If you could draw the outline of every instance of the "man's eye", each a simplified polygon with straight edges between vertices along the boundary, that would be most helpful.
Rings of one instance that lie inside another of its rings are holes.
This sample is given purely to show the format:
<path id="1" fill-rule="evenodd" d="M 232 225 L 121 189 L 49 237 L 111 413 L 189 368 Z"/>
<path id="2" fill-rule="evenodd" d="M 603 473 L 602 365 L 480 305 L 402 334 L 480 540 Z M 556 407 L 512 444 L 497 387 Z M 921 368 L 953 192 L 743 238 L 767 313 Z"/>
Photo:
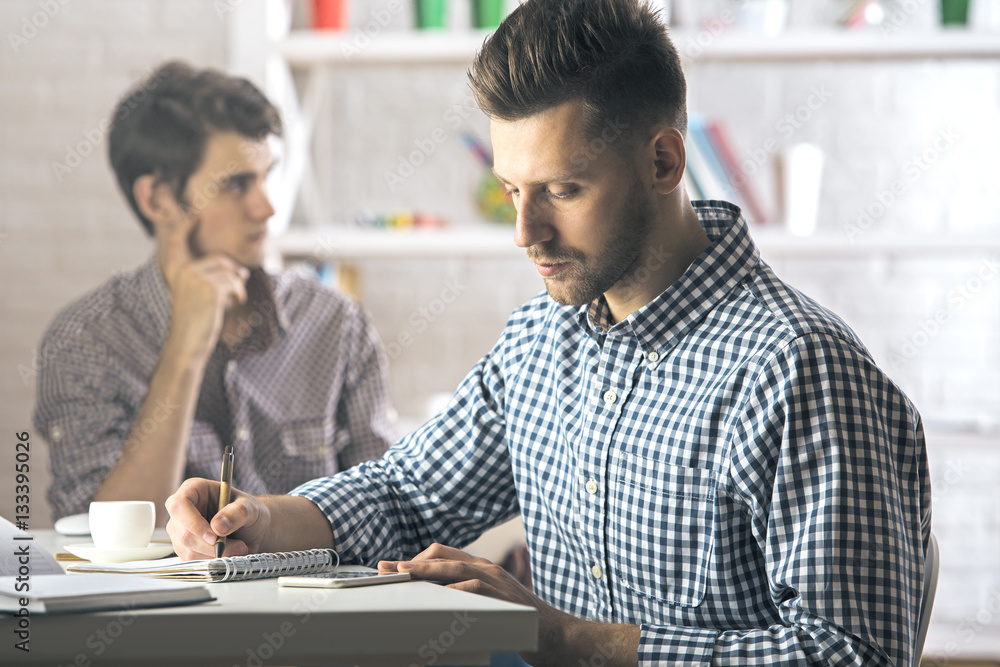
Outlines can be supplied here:
<path id="1" fill-rule="evenodd" d="M 241 179 L 240 180 L 230 181 L 225 184 L 225 190 L 239 194 L 244 194 L 248 188 L 248 182 Z"/>
<path id="2" fill-rule="evenodd" d="M 549 190 L 549 196 L 556 199 L 568 199 L 574 196 L 578 193 L 578 189 L 574 188 L 569 189 L 553 190 Z"/>

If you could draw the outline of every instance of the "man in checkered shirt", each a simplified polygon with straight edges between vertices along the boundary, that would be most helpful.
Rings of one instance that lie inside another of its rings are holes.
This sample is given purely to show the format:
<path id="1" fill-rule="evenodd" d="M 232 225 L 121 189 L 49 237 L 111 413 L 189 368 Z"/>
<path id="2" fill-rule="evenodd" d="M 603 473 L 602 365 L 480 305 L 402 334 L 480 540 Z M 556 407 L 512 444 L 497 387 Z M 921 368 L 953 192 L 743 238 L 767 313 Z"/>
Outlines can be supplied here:
<path id="1" fill-rule="evenodd" d="M 177 62 L 163 65 L 121 100 L 112 115 L 108 137 L 111 163 L 127 201 L 156 244 L 155 256 L 138 269 L 120 274 L 60 312 L 42 341 L 35 426 L 49 443 L 53 481 L 48 494 L 56 517 L 86 511 L 91 500 L 149 500 L 156 503 L 161 524 L 166 521 L 165 500 L 186 477 L 218 476 L 225 444 L 233 443 L 236 453 L 234 481 L 257 493 L 284 493 L 302 483 L 381 456 L 395 438 L 387 418 L 386 364 L 374 328 L 357 303 L 297 273 L 269 274 L 261 268 L 269 218 L 274 214 L 264 180 L 275 162 L 267 140 L 282 131 L 278 110 L 248 81 L 211 70 L 197 70 Z"/>
<path id="2" fill-rule="evenodd" d="M 931 516 L 929 478 L 920 418 L 912 404 L 878 367 L 856 335 L 838 317 L 778 279 L 761 259 L 737 207 L 721 201 L 690 202 L 684 190 L 685 83 L 676 51 L 655 16 L 636 0 L 528 0 L 510 15 L 479 52 L 469 76 L 480 105 L 490 117 L 496 171 L 518 209 L 515 238 L 542 274 L 548 291 L 514 312 L 498 342 L 463 381 L 446 410 L 396 445 L 381 460 L 299 487 L 289 496 L 260 499 L 244 494 L 208 523 L 202 517 L 217 493 L 218 482 L 190 479 L 168 502 L 170 535 L 181 556 L 209 555 L 217 533 L 232 534 L 231 552 L 334 546 L 351 562 L 410 571 L 414 577 L 533 606 L 539 610 L 539 652 L 523 657 L 534 665 L 614 664 L 910 665 Z M 525 589 L 496 566 L 452 548 L 468 544 L 486 529 L 519 514 L 524 518 L 535 590 Z"/>

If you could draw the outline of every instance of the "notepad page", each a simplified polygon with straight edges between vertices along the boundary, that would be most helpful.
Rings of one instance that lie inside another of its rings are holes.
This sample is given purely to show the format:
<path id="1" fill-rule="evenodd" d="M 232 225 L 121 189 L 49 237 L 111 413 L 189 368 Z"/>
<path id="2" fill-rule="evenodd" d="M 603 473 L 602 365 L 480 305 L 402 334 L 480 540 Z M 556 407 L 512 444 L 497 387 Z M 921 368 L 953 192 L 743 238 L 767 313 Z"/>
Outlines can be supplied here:
<path id="1" fill-rule="evenodd" d="M 49 552 L 35 543 L 29 534 L 22 531 L 9 521 L 0 516 L 0 576 L 18 576 L 21 565 L 27 565 L 30 571 L 31 576 L 47 574 L 52 575 L 65 575 L 64 571 Z M 27 554 L 28 564 L 21 562 Z"/>

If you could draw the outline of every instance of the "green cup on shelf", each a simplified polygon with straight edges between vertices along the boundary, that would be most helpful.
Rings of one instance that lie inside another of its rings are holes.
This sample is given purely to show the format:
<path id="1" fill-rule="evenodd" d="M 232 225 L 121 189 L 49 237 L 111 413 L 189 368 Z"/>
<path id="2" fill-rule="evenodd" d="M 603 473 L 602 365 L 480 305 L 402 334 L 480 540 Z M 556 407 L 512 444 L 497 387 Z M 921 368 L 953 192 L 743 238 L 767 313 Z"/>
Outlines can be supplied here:
<path id="1" fill-rule="evenodd" d="M 445 28 L 447 9 L 447 0 L 414 0 L 414 8 L 417 27 L 420 29 L 441 29 Z"/>
<path id="2" fill-rule="evenodd" d="M 970 0 L 940 0 L 941 23 L 944 25 L 958 25 L 962 26 L 967 25 L 969 12 Z"/>
<path id="3" fill-rule="evenodd" d="M 505 16 L 505 0 L 472 0 L 472 15 L 473 27 L 480 29 L 494 29 L 499 26 Z"/>

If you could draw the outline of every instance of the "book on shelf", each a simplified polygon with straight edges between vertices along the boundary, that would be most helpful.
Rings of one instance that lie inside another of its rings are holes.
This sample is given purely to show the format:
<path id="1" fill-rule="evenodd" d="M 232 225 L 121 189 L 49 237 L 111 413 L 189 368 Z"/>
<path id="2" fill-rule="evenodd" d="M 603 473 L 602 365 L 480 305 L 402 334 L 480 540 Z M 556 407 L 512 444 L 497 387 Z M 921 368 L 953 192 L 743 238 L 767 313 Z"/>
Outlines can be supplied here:
<path id="1" fill-rule="evenodd" d="M 66 569 L 73 573 L 88 573 L 137 575 L 183 581 L 224 582 L 263 579 L 281 576 L 313 574 L 333 571 L 339 564 L 339 555 L 333 549 L 314 549 L 312 550 L 276 553 L 267 553 L 186 561 L 176 557 L 149 561 L 136 561 L 116 564 L 108 563 L 74 564 Z"/>
<path id="2" fill-rule="evenodd" d="M 68 575 L 49 552 L 35 543 L 31 535 L 21 530 L 0 516 L 0 614 L 8 613 L 23 617 L 33 614 L 45 614 L 113 610 L 193 604 L 214 599 L 204 585 L 130 577 L 123 575 Z"/>
<path id="3" fill-rule="evenodd" d="M 739 206 L 750 221 L 760 223 L 768 220 L 746 175 L 742 173 L 730 141 L 721 124 L 698 113 L 692 113 L 689 117 L 687 142 L 687 174 L 691 198 L 729 201 Z"/>

